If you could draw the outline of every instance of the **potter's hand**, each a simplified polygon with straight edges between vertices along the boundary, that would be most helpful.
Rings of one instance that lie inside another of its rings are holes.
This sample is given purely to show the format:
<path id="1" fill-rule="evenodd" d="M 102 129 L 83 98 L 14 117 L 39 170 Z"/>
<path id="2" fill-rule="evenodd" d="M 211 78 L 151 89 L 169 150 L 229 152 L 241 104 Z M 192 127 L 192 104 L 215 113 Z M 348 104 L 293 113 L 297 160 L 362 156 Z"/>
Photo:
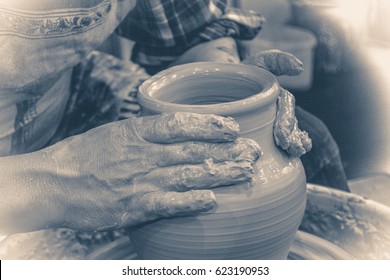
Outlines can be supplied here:
<path id="1" fill-rule="evenodd" d="M 279 50 L 267 50 L 249 56 L 243 59 L 241 63 L 249 65 L 253 65 L 267 70 L 277 76 L 285 75 L 292 76 L 300 75 L 303 71 L 303 63 L 297 58 L 293 55 Z"/>
<path id="2" fill-rule="evenodd" d="M 237 138 L 239 127 L 233 119 L 216 116 L 187 113 L 179 113 L 171 114 L 165 113 L 156 116 L 133 118 L 99 127 L 83 134 L 68 139 L 47 149 L 50 158 L 56 159 L 55 177 L 65 194 L 61 199 L 61 203 L 65 205 L 65 226 L 76 229 L 89 230 L 100 230 L 131 226 L 158 218 L 192 214 L 196 212 L 210 210 L 216 203 L 215 198 L 210 188 L 242 182 L 250 181 L 252 174 L 252 165 L 261 153 L 259 147 L 253 140 Z"/>
<path id="3" fill-rule="evenodd" d="M 274 125 L 274 137 L 276 144 L 292 156 L 299 157 L 312 149 L 312 143 L 306 131 L 301 131 L 298 127 L 298 122 L 295 116 L 295 99 L 293 95 L 286 90 L 282 88 L 279 95 L 277 102 L 277 112 L 276 119 Z"/>
<path id="4" fill-rule="evenodd" d="M 277 113 L 274 128 L 274 137 L 276 144 L 292 156 L 299 157 L 311 150 L 312 146 L 311 140 L 306 132 L 299 129 L 297 120 L 295 116 L 295 99 L 293 95 L 282 87 L 277 103 Z M 243 64 L 254 65 L 267 70 L 277 76 L 284 75 L 292 76 L 300 74 L 303 70 L 301 61 L 291 54 L 277 50 L 267 50 L 248 57 L 242 61 Z"/>

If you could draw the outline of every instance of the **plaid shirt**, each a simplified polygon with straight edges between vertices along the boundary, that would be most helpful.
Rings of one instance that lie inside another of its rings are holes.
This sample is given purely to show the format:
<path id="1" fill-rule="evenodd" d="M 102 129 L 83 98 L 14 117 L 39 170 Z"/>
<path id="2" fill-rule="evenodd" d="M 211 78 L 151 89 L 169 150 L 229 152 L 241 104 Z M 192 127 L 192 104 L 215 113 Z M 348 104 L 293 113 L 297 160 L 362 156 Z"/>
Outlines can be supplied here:
<path id="1" fill-rule="evenodd" d="M 132 59 L 136 62 L 145 67 L 150 66 L 164 66 L 172 62 L 185 51 L 199 43 L 227 36 L 239 39 L 250 39 L 256 36 L 259 31 L 264 20 L 262 16 L 252 11 L 244 11 L 227 7 L 227 0 L 144 0 L 138 2 L 136 6 L 117 29 L 118 34 L 136 42 L 133 51 Z"/>

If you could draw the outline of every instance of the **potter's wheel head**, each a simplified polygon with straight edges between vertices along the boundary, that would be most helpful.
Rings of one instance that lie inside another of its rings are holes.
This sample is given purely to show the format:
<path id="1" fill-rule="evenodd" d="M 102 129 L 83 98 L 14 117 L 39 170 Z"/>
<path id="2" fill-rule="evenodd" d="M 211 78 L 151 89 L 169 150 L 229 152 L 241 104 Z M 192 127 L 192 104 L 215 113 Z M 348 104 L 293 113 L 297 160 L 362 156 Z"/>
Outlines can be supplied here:
<path id="1" fill-rule="evenodd" d="M 307 189 L 307 204 L 304 217 L 301 224 L 300 229 L 327 240 L 346 250 L 358 259 L 390 259 L 390 208 L 378 202 L 353 194 L 320 186 L 308 184 Z"/>

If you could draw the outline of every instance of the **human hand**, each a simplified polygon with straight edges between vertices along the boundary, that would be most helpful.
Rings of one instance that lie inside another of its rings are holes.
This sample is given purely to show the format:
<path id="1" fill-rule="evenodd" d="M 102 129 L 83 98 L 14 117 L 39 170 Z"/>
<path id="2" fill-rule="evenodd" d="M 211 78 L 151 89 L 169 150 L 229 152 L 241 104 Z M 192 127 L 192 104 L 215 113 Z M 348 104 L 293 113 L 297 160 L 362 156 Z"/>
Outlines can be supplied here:
<path id="1" fill-rule="evenodd" d="M 217 204 L 210 188 L 250 181 L 252 176 L 252 165 L 259 157 L 261 153 L 257 143 L 249 139 L 238 138 L 239 125 L 232 119 L 211 115 L 187 113 L 164 113 L 156 116 L 133 118 L 105 125 L 68 139 L 46 149 L 47 156 L 55 160 L 55 172 L 52 176 L 62 188 L 59 204 L 64 205 L 63 226 L 81 230 L 104 230 L 132 226 L 159 218 L 186 215 L 209 210 Z"/>
<path id="2" fill-rule="evenodd" d="M 255 53 L 254 55 L 250 55 L 243 59 L 241 63 L 249 65 L 253 65 L 267 70 L 277 76 L 286 75 L 291 76 L 295 76 L 300 74 L 304 71 L 303 67 L 303 63 L 297 58 L 293 55 L 289 53 L 274 49 L 271 50 L 263 51 Z"/>
<path id="3" fill-rule="evenodd" d="M 298 127 L 298 122 L 295 116 L 295 99 L 293 95 L 282 87 L 278 97 L 277 106 L 277 112 L 276 119 L 274 123 L 274 137 L 276 144 L 284 150 L 290 155 L 295 157 L 299 157 L 306 153 L 310 151 L 312 147 L 312 142 L 308 135 L 306 131 L 301 131 Z"/>
<path id="4" fill-rule="evenodd" d="M 295 157 L 299 157 L 311 150 L 312 146 L 311 140 L 306 132 L 299 129 L 297 120 L 295 116 L 295 99 L 293 95 L 282 87 L 277 102 L 277 113 L 274 125 L 274 137 L 276 144 L 284 150 L 290 155 Z M 294 76 L 295 75 L 299 75 L 303 70 L 301 61 L 291 54 L 277 50 L 269 50 L 260 52 L 248 57 L 242 61 L 243 64 L 254 65 L 267 70 L 277 76 L 284 75 Z"/>

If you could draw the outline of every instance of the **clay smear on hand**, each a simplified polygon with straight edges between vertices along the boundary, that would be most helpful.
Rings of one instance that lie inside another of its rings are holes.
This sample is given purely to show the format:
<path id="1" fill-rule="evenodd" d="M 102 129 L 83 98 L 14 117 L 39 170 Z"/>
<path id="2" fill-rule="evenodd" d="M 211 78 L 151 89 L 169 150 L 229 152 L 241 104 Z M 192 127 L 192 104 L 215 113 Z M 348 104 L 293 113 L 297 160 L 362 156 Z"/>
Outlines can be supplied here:
<path id="1" fill-rule="evenodd" d="M 158 143 L 168 143 L 190 141 L 188 140 L 196 141 L 219 142 L 233 141 L 237 138 L 239 131 L 239 125 L 231 118 L 221 117 L 216 115 L 206 114 L 200 114 L 181 112 L 175 113 L 163 113 L 157 116 L 139 118 L 137 121 L 138 122 L 139 134 L 145 139 L 151 142 Z"/>
<path id="2" fill-rule="evenodd" d="M 274 126 L 274 138 L 277 145 L 288 152 L 292 156 L 299 157 L 306 153 L 310 151 L 312 147 L 312 142 L 308 135 L 306 131 L 301 131 L 298 127 L 298 122 L 295 116 L 295 99 L 293 95 L 289 92 L 287 90 L 281 89 L 278 99 L 278 107 L 277 114 Z"/>
<path id="3" fill-rule="evenodd" d="M 248 57 L 243 60 L 242 63 L 248 65 L 253 65 L 264 69 L 269 71 L 277 76 L 285 75 L 292 76 L 300 75 L 303 71 L 303 63 L 297 58 L 293 55 L 288 53 L 277 50 L 267 50 Z"/>

